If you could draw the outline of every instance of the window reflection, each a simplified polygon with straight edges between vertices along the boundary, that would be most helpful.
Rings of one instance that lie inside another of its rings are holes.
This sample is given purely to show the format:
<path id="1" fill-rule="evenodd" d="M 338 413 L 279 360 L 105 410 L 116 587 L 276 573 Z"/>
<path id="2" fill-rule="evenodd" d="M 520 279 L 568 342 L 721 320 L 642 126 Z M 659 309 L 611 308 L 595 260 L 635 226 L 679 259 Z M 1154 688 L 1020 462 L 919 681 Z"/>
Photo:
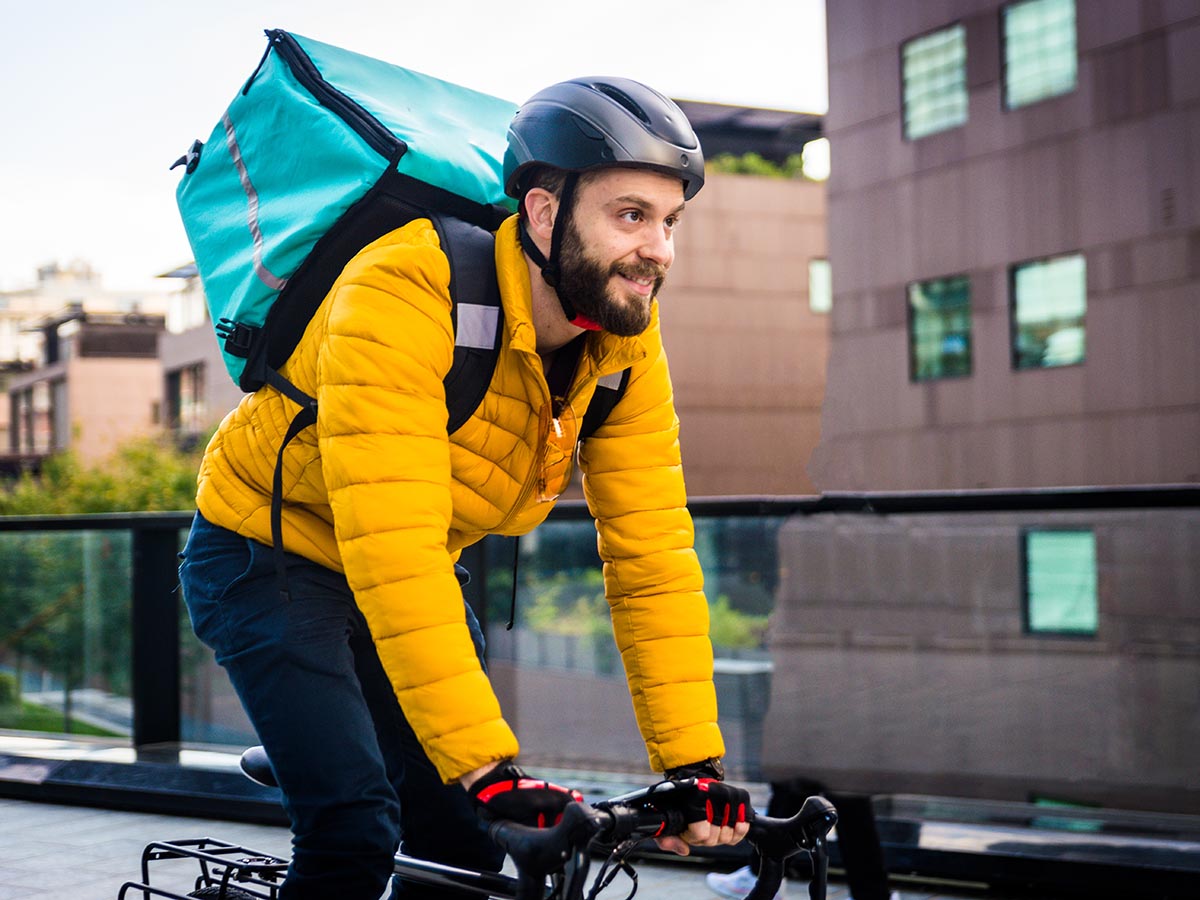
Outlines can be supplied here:
<path id="1" fill-rule="evenodd" d="M 1073 91 L 1077 84 L 1077 62 L 1074 0 L 1028 0 L 1005 7 L 1003 13 L 1005 68 L 1005 101 L 1007 108 L 1012 109 Z"/>
<path id="2" fill-rule="evenodd" d="M 913 381 L 969 375 L 972 369 L 970 289 L 969 280 L 965 275 L 910 284 L 908 291 L 910 362 L 910 376 Z"/>
<path id="3" fill-rule="evenodd" d="M 916 139 L 964 124 L 968 117 L 968 94 L 966 84 L 966 30 L 960 23 L 906 42 L 902 48 L 904 111 L 904 132 L 907 139 Z"/>
<path id="4" fill-rule="evenodd" d="M 1013 365 L 1017 369 L 1063 366 L 1081 363 L 1085 360 L 1086 266 L 1082 253 L 1017 265 L 1012 272 L 1013 332 Z"/>

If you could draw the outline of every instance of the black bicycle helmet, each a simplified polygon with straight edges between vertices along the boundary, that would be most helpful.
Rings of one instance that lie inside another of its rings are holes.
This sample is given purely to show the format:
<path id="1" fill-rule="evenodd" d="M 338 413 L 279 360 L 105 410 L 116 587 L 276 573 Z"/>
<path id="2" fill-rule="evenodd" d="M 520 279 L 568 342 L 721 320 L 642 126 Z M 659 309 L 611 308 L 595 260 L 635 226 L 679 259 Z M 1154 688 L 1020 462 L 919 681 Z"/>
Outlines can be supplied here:
<path id="1" fill-rule="evenodd" d="M 623 165 L 655 169 L 679 177 L 684 183 L 684 199 L 694 198 L 704 183 L 704 161 L 699 141 L 681 109 L 670 99 L 641 83 L 626 78 L 589 77 L 560 82 L 537 93 L 519 108 L 508 130 L 508 145 L 504 159 L 505 191 L 511 196 L 520 196 L 522 174 L 532 166 L 548 166 L 575 173 L 602 167 Z"/>
<path id="2" fill-rule="evenodd" d="M 560 245 L 579 175 L 592 169 L 619 166 L 653 169 L 682 179 L 685 201 L 694 197 L 704 185 L 704 162 L 700 143 L 684 113 L 673 101 L 645 85 L 629 79 L 610 77 L 584 77 L 555 84 L 535 94 L 517 111 L 510 125 L 503 167 L 506 193 L 519 198 L 524 191 L 523 176 L 531 169 L 548 167 L 567 172 L 548 258 L 539 250 L 522 221 L 519 233 L 524 250 L 540 268 L 545 281 L 558 292 Z M 570 299 L 557 292 L 568 321 L 589 327 L 576 313 Z"/>

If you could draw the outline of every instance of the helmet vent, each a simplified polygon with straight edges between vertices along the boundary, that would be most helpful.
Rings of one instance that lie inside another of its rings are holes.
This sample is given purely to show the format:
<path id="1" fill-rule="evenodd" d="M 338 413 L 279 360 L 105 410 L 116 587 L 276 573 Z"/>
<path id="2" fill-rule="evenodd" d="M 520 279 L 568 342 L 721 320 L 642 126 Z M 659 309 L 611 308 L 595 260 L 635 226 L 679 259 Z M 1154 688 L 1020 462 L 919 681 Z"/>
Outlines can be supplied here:
<path id="1" fill-rule="evenodd" d="M 634 100 L 626 93 L 610 83 L 598 82 L 594 84 L 595 89 L 604 94 L 627 110 L 645 124 L 650 126 L 651 120 L 643 107 Z"/>

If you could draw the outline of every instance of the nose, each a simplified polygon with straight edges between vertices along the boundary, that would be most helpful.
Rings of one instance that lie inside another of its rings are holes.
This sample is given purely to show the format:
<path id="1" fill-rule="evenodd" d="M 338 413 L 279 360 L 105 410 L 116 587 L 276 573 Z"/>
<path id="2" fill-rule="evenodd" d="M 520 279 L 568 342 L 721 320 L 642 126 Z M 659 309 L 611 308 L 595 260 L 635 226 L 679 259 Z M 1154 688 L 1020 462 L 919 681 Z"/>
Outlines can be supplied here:
<path id="1" fill-rule="evenodd" d="M 653 262 L 665 269 L 669 268 L 673 262 L 674 254 L 673 237 L 670 231 L 664 227 L 648 227 L 646 239 L 640 251 L 642 258 Z"/>

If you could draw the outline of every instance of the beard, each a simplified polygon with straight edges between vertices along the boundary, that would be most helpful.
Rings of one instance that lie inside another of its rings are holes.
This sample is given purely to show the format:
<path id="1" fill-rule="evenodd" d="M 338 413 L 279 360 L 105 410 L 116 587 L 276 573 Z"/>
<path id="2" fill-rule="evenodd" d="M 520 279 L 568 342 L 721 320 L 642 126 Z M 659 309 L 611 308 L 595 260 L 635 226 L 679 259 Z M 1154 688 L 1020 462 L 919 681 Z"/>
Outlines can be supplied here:
<path id="1" fill-rule="evenodd" d="M 665 278 L 666 268 L 646 260 L 633 263 L 617 261 L 607 264 L 588 255 L 573 220 L 568 222 L 563 234 L 559 260 L 560 270 L 557 291 L 582 315 L 599 325 L 601 329 L 615 335 L 628 337 L 642 334 L 650 324 L 654 300 Z M 649 296 L 643 296 L 631 291 L 622 291 L 613 276 L 653 280 L 653 290 Z"/>

